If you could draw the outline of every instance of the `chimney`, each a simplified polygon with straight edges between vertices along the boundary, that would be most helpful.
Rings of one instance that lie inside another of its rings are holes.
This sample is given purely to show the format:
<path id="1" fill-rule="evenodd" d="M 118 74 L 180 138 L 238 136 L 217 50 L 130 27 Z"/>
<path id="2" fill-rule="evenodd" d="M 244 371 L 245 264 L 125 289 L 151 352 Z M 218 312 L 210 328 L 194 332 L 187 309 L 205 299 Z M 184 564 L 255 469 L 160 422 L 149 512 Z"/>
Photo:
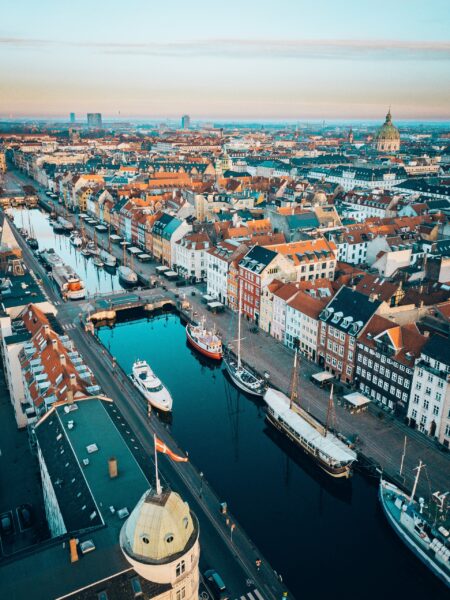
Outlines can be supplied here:
<path id="1" fill-rule="evenodd" d="M 57 346 L 57 340 L 56 338 L 52 338 L 51 340 L 51 344 L 53 349 L 56 350 Z"/>
<path id="2" fill-rule="evenodd" d="M 61 353 L 59 356 L 60 360 L 60 364 L 63 366 L 67 365 L 66 364 L 66 357 L 64 353 Z"/>
<path id="3" fill-rule="evenodd" d="M 76 375 L 72 373 L 70 373 L 69 378 L 69 384 L 68 384 L 66 396 L 68 403 L 73 403 L 74 399 L 74 389 L 76 382 Z"/>
<path id="4" fill-rule="evenodd" d="M 110 457 L 108 460 L 108 467 L 109 477 L 112 479 L 117 477 L 118 475 L 118 466 L 117 459 L 114 457 Z"/>
<path id="5" fill-rule="evenodd" d="M 44 332 L 44 335 L 45 337 L 49 335 L 50 328 L 48 324 L 44 324 L 43 328 Z"/>

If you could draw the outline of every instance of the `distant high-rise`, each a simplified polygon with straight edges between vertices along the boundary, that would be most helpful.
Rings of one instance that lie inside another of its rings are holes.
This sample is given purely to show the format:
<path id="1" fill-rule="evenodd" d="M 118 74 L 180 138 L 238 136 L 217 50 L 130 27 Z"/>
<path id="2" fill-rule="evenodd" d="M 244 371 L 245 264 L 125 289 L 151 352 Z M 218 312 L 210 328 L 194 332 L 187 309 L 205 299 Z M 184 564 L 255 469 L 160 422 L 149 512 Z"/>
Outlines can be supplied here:
<path id="1" fill-rule="evenodd" d="M 183 115 L 181 121 L 182 130 L 183 129 L 189 129 L 190 127 L 190 116 L 188 115 Z"/>
<path id="2" fill-rule="evenodd" d="M 70 123 L 75 123 L 76 119 L 76 116 L 74 112 L 71 112 L 70 115 Z"/>
<path id="3" fill-rule="evenodd" d="M 87 121 L 88 127 L 93 128 L 102 128 L 102 117 L 101 113 L 88 113 L 87 116 Z"/>

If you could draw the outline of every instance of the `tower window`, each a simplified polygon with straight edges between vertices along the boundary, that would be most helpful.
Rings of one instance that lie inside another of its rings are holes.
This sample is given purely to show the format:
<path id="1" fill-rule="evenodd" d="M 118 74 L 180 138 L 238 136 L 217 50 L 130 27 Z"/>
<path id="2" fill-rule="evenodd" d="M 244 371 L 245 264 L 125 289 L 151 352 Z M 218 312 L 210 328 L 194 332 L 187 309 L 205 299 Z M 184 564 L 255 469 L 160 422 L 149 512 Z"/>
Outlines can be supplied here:
<path id="1" fill-rule="evenodd" d="M 174 538 L 173 534 L 169 533 L 171 534 L 167 534 L 165 538 L 166 543 L 172 543 L 174 539 Z"/>
<path id="2" fill-rule="evenodd" d="M 176 577 L 178 577 L 183 573 L 185 572 L 185 561 L 183 560 L 177 564 L 176 567 Z"/>
<path id="3" fill-rule="evenodd" d="M 148 535 L 144 534 L 141 537 L 142 542 L 145 544 L 149 544 L 150 541 Z"/>

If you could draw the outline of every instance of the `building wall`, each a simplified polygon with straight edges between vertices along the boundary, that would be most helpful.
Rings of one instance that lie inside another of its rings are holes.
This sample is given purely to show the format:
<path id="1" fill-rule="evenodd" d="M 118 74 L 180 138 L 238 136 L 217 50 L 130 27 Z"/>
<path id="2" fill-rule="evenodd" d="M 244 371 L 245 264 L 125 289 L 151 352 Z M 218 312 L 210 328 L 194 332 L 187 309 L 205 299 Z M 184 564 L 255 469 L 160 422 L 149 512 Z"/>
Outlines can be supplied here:
<path id="1" fill-rule="evenodd" d="M 67 532 L 53 487 L 41 450 L 38 445 L 38 455 L 43 491 L 45 511 L 50 532 L 52 537 L 56 537 L 64 534 Z"/>

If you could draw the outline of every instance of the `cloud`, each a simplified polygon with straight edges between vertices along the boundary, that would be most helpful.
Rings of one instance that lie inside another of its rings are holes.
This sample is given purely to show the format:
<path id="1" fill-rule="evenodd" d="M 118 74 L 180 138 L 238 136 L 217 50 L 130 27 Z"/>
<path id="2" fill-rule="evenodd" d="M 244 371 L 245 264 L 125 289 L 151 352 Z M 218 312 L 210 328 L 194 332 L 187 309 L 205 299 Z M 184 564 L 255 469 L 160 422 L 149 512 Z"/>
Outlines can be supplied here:
<path id="1" fill-rule="evenodd" d="M 38 49 L 55 48 L 55 46 L 83 49 L 109 54 L 140 55 L 183 58 L 204 57 L 243 59 L 280 59 L 353 60 L 401 60 L 405 61 L 450 60 L 450 42 L 434 42 L 383 40 L 269 40 L 215 39 L 160 43 L 148 42 L 77 42 L 23 38 L 0 37 L 0 46 L 21 49 L 33 48 Z"/>

